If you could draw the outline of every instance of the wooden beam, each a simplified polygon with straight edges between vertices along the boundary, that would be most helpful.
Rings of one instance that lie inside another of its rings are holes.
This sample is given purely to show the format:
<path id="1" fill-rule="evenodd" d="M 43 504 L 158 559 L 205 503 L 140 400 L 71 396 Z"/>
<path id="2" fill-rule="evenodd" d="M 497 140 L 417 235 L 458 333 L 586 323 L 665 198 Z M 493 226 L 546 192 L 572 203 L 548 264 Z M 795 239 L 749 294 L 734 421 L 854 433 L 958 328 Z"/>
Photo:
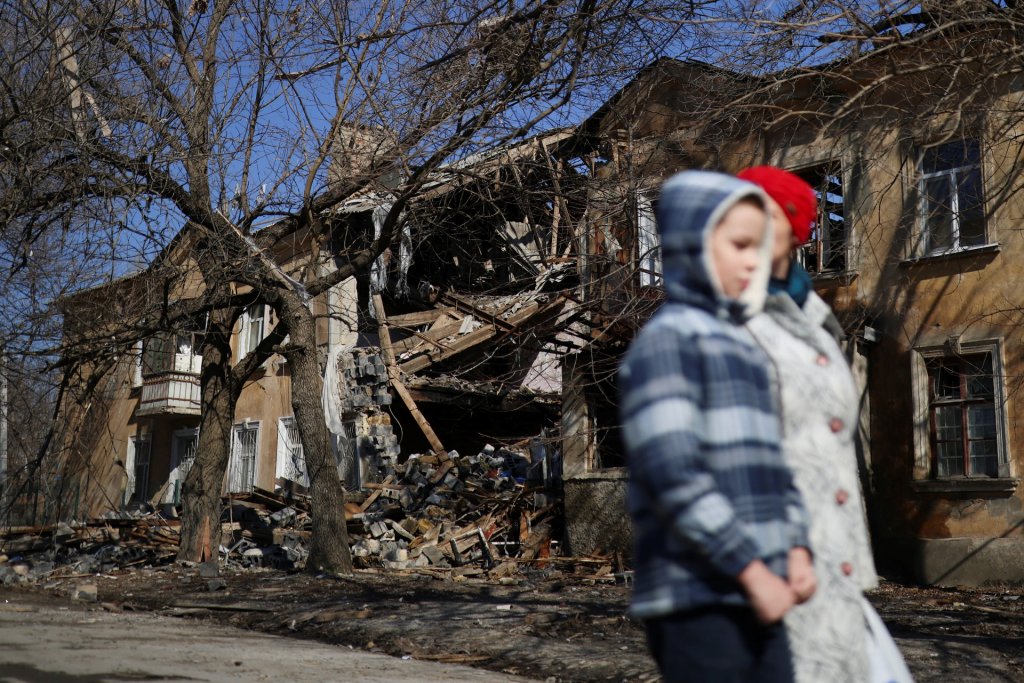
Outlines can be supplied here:
<path id="1" fill-rule="evenodd" d="M 461 298 L 450 292 L 447 292 L 442 297 L 445 301 L 451 304 L 454 308 L 473 315 L 482 321 L 507 331 L 515 331 L 515 326 L 504 320 L 499 316 L 478 307 L 466 300 Z"/>
<path id="2" fill-rule="evenodd" d="M 529 303 L 507 320 L 502 320 L 502 330 L 498 330 L 492 324 L 486 324 L 480 328 L 453 341 L 447 350 L 430 350 L 401 364 L 401 370 L 407 374 L 412 374 L 473 347 L 498 335 L 500 331 L 506 332 L 516 332 L 520 325 L 540 313 L 545 313 L 563 306 L 565 302 L 564 297 L 559 296 L 549 303 L 542 305 L 535 301 Z M 488 316 L 492 321 L 495 316 Z"/>
<path id="3" fill-rule="evenodd" d="M 388 323 L 382 300 L 379 294 L 374 294 L 373 301 L 379 325 L 379 331 L 382 354 L 387 368 L 389 377 L 392 385 L 426 438 L 432 449 L 437 453 L 446 453 L 446 450 L 432 429 L 429 423 L 419 410 L 400 377 L 400 371 L 396 364 L 388 327 Z"/>
<path id="4" fill-rule="evenodd" d="M 430 310 L 396 315 L 388 317 L 388 321 L 389 325 L 397 327 L 410 327 L 433 323 L 441 315 L 451 310 L 447 308 L 436 308 Z"/>
<path id="5" fill-rule="evenodd" d="M 441 326 L 421 333 L 416 331 L 412 336 L 393 343 L 393 352 L 396 358 L 404 353 L 413 349 L 425 343 L 437 348 L 444 349 L 450 348 L 445 344 L 439 342 L 446 337 L 457 334 L 463 322 L 459 320 Z"/>

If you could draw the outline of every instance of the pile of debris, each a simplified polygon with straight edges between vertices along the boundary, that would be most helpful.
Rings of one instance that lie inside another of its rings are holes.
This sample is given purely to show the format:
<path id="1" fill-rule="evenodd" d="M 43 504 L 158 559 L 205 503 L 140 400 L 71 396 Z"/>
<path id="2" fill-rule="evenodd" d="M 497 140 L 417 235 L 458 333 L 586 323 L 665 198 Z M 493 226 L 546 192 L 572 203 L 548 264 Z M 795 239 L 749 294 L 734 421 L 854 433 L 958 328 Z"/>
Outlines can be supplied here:
<path id="1" fill-rule="evenodd" d="M 364 566 L 380 565 L 391 569 L 428 568 L 462 576 L 486 573 L 494 579 L 515 573 L 519 564 L 549 559 L 560 520 L 560 506 L 543 490 L 541 464 L 515 451 L 486 446 L 480 454 L 462 457 L 456 451 L 411 457 L 380 484 L 367 485 L 371 491 L 348 522 L 354 559 Z"/>
<path id="2" fill-rule="evenodd" d="M 556 550 L 561 531 L 561 503 L 544 490 L 542 464 L 516 450 L 486 446 L 480 453 L 466 457 L 454 452 L 411 456 L 378 484 L 367 484 L 362 491 L 349 493 L 346 504 L 349 538 L 355 566 L 417 571 L 441 577 L 486 576 L 495 580 L 512 575 L 525 566 L 551 567 L 569 562 L 577 566 L 598 566 L 591 578 L 612 577 L 612 561 L 607 558 L 558 558 Z M 80 524 L 0 528 L 0 582 L 26 581 L 46 577 L 59 566 L 77 574 L 90 574 L 138 564 L 156 565 L 172 562 L 178 548 L 180 521 L 152 512 L 117 515 Z M 221 561 L 226 565 L 291 570 L 303 567 L 308 557 L 312 513 L 307 492 L 294 487 L 273 492 L 259 489 L 227 499 L 222 520 Z"/>

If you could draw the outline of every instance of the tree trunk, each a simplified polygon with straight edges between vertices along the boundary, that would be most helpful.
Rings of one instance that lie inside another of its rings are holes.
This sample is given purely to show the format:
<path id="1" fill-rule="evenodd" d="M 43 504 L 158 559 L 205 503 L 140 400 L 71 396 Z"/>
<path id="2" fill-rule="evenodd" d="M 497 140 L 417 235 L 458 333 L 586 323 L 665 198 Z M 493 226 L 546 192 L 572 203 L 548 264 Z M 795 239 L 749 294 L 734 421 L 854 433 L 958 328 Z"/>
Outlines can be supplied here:
<path id="1" fill-rule="evenodd" d="M 210 328 L 202 347 L 201 400 L 201 414 L 196 455 L 182 487 L 182 511 L 180 545 L 177 559 L 196 562 L 217 560 L 220 541 L 221 496 L 230 452 L 230 437 L 236 398 L 230 371 L 230 345 L 231 316 L 226 312 L 212 312 Z"/>
<path id="2" fill-rule="evenodd" d="M 281 316 L 289 331 L 290 341 L 283 350 L 291 372 L 293 413 L 302 439 L 303 451 L 310 482 L 312 510 L 312 535 L 307 570 L 311 572 L 325 571 L 348 575 L 353 571 L 344 512 L 344 492 L 333 455 L 328 444 L 328 434 L 322 404 L 323 382 L 318 361 L 314 319 L 312 313 L 294 292 L 288 292 L 282 298 Z"/>

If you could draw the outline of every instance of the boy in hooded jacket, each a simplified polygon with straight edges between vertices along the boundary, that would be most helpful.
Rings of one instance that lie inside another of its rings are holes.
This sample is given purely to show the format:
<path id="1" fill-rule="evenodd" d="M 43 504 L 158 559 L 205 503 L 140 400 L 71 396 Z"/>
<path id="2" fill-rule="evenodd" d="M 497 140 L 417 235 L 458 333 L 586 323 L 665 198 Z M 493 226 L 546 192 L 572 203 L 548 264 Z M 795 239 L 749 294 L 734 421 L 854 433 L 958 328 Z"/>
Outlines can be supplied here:
<path id="1" fill-rule="evenodd" d="M 657 210 L 667 302 L 639 333 L 620 368 L 621 414 L 630 480 L 629 503 L 634 535 L 634 594 L 630 613 L 645 623 L 650 649 L 666 681 L 780 682 L 793 680 L 789 646 L 780 620 L 793 605 L 810 597 L 815 587 L 808 548 L 806 512 L 780 451 L 781 433 L 766 357 L 742 324 L 764 304 L 772 244 L 765 194 L 753 185 L 719 173 L 687 170 L 665 181 Z"/>

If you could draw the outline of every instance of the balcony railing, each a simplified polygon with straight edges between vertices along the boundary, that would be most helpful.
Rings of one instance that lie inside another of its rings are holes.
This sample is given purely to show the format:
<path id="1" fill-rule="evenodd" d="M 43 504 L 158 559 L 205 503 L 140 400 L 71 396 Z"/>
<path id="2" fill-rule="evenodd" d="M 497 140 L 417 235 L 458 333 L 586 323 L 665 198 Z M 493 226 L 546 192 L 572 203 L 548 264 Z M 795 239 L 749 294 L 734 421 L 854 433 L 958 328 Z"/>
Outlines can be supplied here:
<path id="1" fill-rule="evenodd" d="M 188 415 L 200 416 L 200 378 L 198 373 L 171 371 L 162 373 L 144 376 L 143 380 L 140 403 L 135 415 L 156 415 L 165 414 Z"/>

